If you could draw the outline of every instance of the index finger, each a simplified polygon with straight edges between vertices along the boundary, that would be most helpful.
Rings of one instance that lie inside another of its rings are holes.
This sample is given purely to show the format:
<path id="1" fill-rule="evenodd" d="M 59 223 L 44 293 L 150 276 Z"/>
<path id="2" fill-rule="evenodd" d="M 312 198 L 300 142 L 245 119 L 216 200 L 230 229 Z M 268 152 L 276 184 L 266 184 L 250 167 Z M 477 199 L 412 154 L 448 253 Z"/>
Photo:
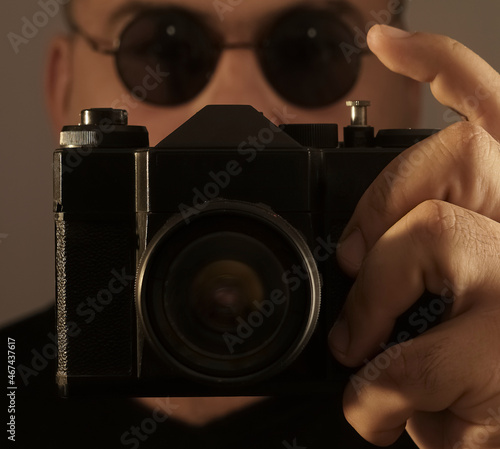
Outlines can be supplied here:
<path id="1" fill-rule="evenodd" d="M 424 33 L 409 34 L 406 38 L 394 38 L 393 27 L 379 25 L 373 27 L 368 34 L 368 43 L 373 53 L 392 71 L 411 78 L 417 81 L 429 83 L 433 94 L 440 103 L 453 109 L 473 123 L 480 125 L 499 141 L 500 138 L 500 123 L 498 119 L 500 112 L 500 75 L 486 61 L 462 44 L 446 36 Z"/>
<path id="2" fill-rule="evenodd" d="M 500 166 L 500 145 L 482 128 L 467 122 L 460 122 L 421 142 L 408 149 L 390 163 L 368 188 L 359 201 L 352 217 L 344 229 L 337 252 L 337 259 L 343 270 L 353 276 L 357 274 L 366 255 L 385 232 L 399 220 L 414 208 L 428 199 L 443 200 L 500 222 L 500 208 L 497 203 L 500 196 L 500 178 L 497 171 Z"/>

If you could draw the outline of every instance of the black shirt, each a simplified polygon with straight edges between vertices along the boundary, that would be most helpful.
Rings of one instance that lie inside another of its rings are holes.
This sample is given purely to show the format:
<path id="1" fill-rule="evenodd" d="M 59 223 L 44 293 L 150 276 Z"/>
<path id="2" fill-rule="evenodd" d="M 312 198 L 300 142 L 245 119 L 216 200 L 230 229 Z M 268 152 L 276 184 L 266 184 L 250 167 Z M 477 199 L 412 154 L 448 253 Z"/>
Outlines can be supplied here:
<path id="1" fill-rule="evenodd" d="M 213 449 L 288 448 L 301 449 L 329 448 L 356 449 L 375 447 L 361 439 L 342 416 L 341 397 L 328 395 L 318 396 L 294 396 L 270 398 L 201 427 L 192 427 L 158 412 L 143 407 L 135 400 L 128 398 L 103 398 L 63 399 L 58 397 L 55 381 L 55 312 L 53 307 L 43 312 L 2 330 L 2 340 L 6 346 L 9 338 L 15 340 L 15 386 L 15 443 L 2 441 L 0 447 L 36 448 L 126 448 Z M 406 434 L 391 448 L 416 448 Z M 11 413 L 4 409 L 7 416 L 7 431 Z"/>

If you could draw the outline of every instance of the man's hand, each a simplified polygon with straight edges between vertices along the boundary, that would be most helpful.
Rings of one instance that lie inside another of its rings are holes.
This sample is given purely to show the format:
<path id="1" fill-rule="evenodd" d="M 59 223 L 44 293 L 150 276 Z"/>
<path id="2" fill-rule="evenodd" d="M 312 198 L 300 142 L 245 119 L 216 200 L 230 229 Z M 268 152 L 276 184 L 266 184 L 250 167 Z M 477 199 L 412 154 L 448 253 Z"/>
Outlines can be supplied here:
<path id="1" fill-rule="evenodd" d="M 407 150 L 389 165 L 364 194 L 344 232 L 337 255 L 340 266 L 356 278 L 340 318 L 330 334 L 330 347 L 335 357 L 346 366 L 360 366 L 368 357 L 379 368 L 377 377 L 364 367 L 347 387 L 344 396 L 344 411 L 347 419 L 364 438 L 375 444 L 386 445 L 395 441 L 405 428 L 420 448 L 500 448 L 500 144 L 500 76 L 486 62 L 462 45 L 446 37 L 419 33 L 407 36 L 393 37 L 390 27 L 374 26 L 367 37 L 370 48 L 389 69 L 422 82 L 429 82 L 436 98 L 469 120 L 451 126 Z M 436 294 L 447 293 L 442 300 L 452 305 L 444 322 L 413 340 L 391 348 L 380 354 L 380 344 L 388 340 L 396 319 L 418 299 L 425 288 Z"/>

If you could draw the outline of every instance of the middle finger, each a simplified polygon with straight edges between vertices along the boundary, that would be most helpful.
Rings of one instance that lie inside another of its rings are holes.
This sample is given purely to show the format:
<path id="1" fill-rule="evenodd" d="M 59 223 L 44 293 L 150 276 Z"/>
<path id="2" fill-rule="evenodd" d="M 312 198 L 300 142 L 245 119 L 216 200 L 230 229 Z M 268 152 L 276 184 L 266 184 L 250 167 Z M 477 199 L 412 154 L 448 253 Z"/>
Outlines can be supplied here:
<path id="1" fill-rule="evenodd" d="M 500 178 L 497 171 L 500 166 L 500 144 L 481 127 L 467 122 L 460 122 L 421 142 L 405 151 L 388 165 L 373 182 L 361 198 L 340 239 L 341 244 L 337 253 L 339 264 L 349 275 L 356 275 L 359 270 L 363 257 L 386 231 L 407 213 L 425 200 L 434 199 L 446 201 L 486 216 L 496 221 L 500 221 Z M 363 239 L 355 245 L 358 249 L 357 254 L 353 255 L 346 240 L 356 229 L 357 239 Z"/>

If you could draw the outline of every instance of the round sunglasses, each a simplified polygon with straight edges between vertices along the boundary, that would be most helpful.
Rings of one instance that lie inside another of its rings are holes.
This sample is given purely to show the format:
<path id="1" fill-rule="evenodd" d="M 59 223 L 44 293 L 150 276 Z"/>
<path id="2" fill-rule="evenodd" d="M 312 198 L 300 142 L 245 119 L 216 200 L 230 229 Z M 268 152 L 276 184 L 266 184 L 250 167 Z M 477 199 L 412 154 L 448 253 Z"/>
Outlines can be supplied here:
<path id="1" fill-rule="evenodd" d="M 255 43 L 226 44 L 221 36 L 196 15 L 185 9 L 177 7 L 149 10 L 138 14 L 124 29 L 113 48 L 106 48 L 85 33 L 72 20 L 70 24 L 74 31 L 85 39 L 96 52 L 114 55 L 118 74 L 129 91 L 141 90 L 141 100 L 153 104 L 167 106 L 177 106 L 193 100 L 209 83 L 222 53 L 226 49 L 247 48 L 255 51 L 266 79 L 276 92 L 286 101 L 302 108 L 318 108 L 333 104 L 347 94 L 356 83 L 360 70 L 362 56 L 367 53 L 354 44 L 354 34 L 337 12 L 326 8 L 296 7 L 281 14 L 268 26 L 263 29 Z M 145 84 L 155 72 L 157 82 Z"/>

